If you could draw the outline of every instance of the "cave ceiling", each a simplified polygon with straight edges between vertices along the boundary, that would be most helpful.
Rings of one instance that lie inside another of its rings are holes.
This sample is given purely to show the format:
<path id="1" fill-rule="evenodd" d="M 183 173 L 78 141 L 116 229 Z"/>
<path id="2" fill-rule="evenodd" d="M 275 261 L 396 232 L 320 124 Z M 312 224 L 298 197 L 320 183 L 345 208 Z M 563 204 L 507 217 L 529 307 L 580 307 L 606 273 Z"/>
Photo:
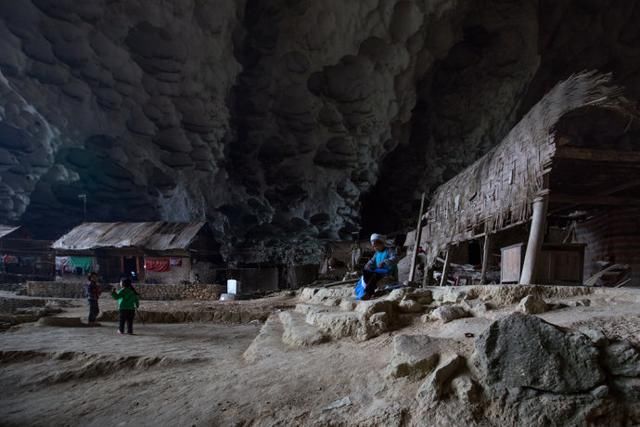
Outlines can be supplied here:
<path id="1" fill-rule="evenodd" d="M 288 248 L 292 242 L 317 242 L 296 247 L 312 258 L 321 239 L 348 239 L 357 232 L 402 230 L 415 221 L 416 202 L 497 144 L 513 126 L 556 82 L 587 68 L 613 73 L 616 82 L 626 87 L 630 97 L 638 99 L 640 83 L 640 0 L 592 1 L 284 0 L 86 0 L 0 0 L 0 223 L 25 223 L 39 237 L 52 238 L 82 221 L 209 220 L 224 247 Z M 79 194 L 88 194 L 86 215 Z M 285 248 L 273 256 L 288 256 Z"/>

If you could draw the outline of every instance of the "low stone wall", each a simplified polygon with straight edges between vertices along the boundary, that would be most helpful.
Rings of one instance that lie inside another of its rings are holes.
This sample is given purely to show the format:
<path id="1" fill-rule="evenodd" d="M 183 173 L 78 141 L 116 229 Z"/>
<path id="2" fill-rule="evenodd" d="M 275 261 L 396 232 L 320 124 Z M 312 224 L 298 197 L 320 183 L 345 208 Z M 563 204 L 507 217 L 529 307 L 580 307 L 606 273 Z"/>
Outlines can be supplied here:
<path id="1" fill-rule="evenodd" d="M 30 281 L 26 285 L 26 295 L 36 297 L 70 298 L 83 298 L 83 283 L 65 282 L 56 282 Z"/>
<path id="2" fill-rule="evenodd" d="M 264 307 L 260 309 L 250 308 L 235 308 L 220 306 L 214 310 L 202 311 L 169 311 L 165 312 L 157 311 L 153 311 L 137 310 L 135 321 L 143 323 L 181 323 L 204 322 L 241 324 L 256 321 L 264 322 L 273 310 L 269 307 Z M 102 311 L 98 319 L 100 321 L 117 321 L 119 317 L 119 312 L 114 310 Z"/>
<path id="3" fill-rule="evenodd" d="M 24 274 L 4 273 L 0 273 L 0 283 L 6 284 L 9 283 L 21 283 L 23 284 L 28 281 L 36 281 L 40 280 L 45 281 L 53 279 L 53 275 Z"/>
<path id="4" fill-rule="evenodd" d="M 0 283 L 0 291 L 17 292 L 23 292 L 25 289 L 25 283 L 13 282 L 15 283 Z"/>
<path id="5" fill-rule="evenodd" d="M 185 299 L 204 300 L 218 300 L 221 293 L 225 292 L 225 287 L 220 285 L 210 284 L 187 285 L 175 284 L 138 284 L 134 286 L 143 300 L 181 300 Z M 57 282 L 27 282 L 26 289 L 27 296 L 42 297 L 65 298 L 83 298 L 83 283 Z M 110 289 L 110 285 L 103 286 L 103 291 L 107 293 Z"/>
<path id="6" fill-rule="evenodd" d="M 46 303 L 46 299 L 34 299 L 22 298 L 4 297 L 0 297 L 0 313 L 12 313 L 19 309 L 33 307 L 44 307 Z"/>

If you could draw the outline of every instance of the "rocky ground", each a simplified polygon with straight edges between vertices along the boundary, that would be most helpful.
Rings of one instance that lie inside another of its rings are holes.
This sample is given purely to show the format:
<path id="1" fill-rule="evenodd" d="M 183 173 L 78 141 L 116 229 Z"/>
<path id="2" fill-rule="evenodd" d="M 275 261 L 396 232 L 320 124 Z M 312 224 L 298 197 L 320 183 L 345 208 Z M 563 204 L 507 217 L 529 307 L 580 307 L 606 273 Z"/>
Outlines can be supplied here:
<path id="1" fill-rule="evenodd" d="M 105 321 L 97 328 L 48 326 L 46 321 L 16 325 L 0 335 L 0 385 L 6 393 L 0 404 L 3 425 L 463 425 L 634 425 L 640 423 L 640 290 L 504 286 L 398 290 L 375 301 L 355 303 L 348 288 L 304 289 L 296 299 L 283 295 L 270 300 L 234 303 L 254 307 L 265 305 L 271 313 L 265 322 L 217 324 L 217 320 L 193 323 L 137 323 L 135 336 L 118 336 L 114 322 Z M 155 303 L 154 310 L 198 312 L 198 307 L 186 301 L 166 304 Z M 52 318 L 73 319 L 84 307 L 67 308 Z"/>

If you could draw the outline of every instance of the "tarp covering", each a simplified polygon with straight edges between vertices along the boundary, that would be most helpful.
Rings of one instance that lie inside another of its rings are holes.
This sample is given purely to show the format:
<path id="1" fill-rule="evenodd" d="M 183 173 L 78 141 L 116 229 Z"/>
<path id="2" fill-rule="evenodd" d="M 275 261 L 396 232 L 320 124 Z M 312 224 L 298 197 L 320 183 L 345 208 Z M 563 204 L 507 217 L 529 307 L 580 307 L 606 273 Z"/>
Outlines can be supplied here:
<path id="1" fill-rule="evenodd" d="M 188 248 L 202 228 L 205 226 L 206 222 L 180 223 L 158 222 L 141 222 L 137 223 L 84 223 L 76 227 L 52 244 L 52 248 L 59 250 L 91 250 L 101 248 L 137 248 L 156 251 L 171 250 L 184 250 Z"/>
<path id="2" fill-rule="evenodd" d="M 61 257 L 55 257 L 55 263 L 56 269 L 59 273 L 63 274 L 70 273 L 75 273 L 76 268 L 81 268 L 83 273 L 93 272 L 97 272 L 98 266 L 95 262 L 94 258 L 90 257 L 66 256 Z"/>
<path id="3" fill-rule="evenodd" d="M 93 267 L 93 257 L 83 257 L 73 256 L 69 258 L 69 262 L 73 268 L 81 268 L 84 272 L 88 272 L 92 271 Z"/>
<path id="4" fill-rule="evenodd" d="M 170 271 L 170 258 L 151 258 L 145 257 L 144 266 L 146 271 L 155 272 L 166 272 Z"/>

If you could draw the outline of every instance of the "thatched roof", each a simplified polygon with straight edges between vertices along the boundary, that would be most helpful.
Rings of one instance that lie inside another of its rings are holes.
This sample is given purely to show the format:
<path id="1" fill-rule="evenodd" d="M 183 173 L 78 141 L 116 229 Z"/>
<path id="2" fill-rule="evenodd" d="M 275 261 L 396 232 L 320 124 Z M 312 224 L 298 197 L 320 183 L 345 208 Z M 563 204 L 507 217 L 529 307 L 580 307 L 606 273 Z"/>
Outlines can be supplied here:
<path id="1" fill-rule="evenodd" d="M 611 84 L 611 76 L 588 72 L 575 75 L 557 85 L 539 102 L 526 115 L 496 147 L 458 175 L 438 188 L 434 194 L 426 214 L 427 224 L 423 229 L 422 241 L 428 246 L 428 264 L 432 264 L 439 253 L 450 245 L 464 241 L 484 232 L 491 233 L 511 225 L 527 221 L 531 214 L 531 202 L 543 189 L 543 176 L 550 167 L 555 151 L 554 125 L 567 113 L 586 107 L 592 107 L 627 111 L 628 101 L 623 98 L 621 89 Z"/>
<path id="2" fill-rule="evenodd" d="M 76 251 L 81 251 L 108 248 L 136 248 L 154 251 L 183 250 L 187 249 L 204 226 L 206 222 L 180 223 L 158 222 L 145 222 L 131 223 L 119 222 L 117 223 L 84 223 L 76 227 L 53 243 L 52 248 L 57 250 Z"/>

